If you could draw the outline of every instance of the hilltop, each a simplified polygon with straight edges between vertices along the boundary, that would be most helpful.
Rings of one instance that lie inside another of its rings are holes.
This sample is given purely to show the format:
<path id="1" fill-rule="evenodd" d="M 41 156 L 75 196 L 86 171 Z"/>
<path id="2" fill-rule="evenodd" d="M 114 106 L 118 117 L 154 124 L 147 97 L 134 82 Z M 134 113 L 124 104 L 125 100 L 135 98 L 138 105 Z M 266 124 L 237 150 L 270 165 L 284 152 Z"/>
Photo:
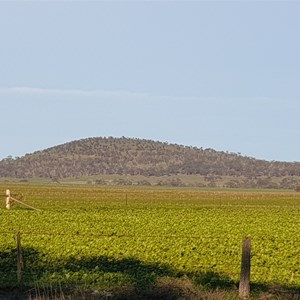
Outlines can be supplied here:
<path id="1" fill-rule="evenodd" d="M 29 154 L 19 158 L 8 158 L 0 161 L 0 177 L 27 178 L 76 178 L 85 176 L 126 175 L 141 175 L 146 177 L 172 175 L 197 175 L 216 180 L 220 177 L 230 176 L 232 185 L 233 178 L 243 178 L 243 180 L 266 180 L 272 178 L 280 178 L 286 181 L 288 177 L 300 176 L 300 163 L 292 163 L 260 160 L 233 153 L 167 143 L 142 139 L 103 137 L 98 137 L 74 141 Z"/>

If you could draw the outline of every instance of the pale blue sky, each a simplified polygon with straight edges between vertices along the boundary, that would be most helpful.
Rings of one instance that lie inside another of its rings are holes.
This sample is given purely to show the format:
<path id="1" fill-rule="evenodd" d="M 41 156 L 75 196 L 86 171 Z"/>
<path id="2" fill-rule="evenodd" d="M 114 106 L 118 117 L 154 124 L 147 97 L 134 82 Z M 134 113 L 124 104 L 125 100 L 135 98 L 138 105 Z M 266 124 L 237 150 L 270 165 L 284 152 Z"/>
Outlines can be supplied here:
<path id="1" fill-rule="evenodd" d="M 0 2 L 0 103 L 1 107 L 0 130 L 0 159 L 9 155 L 19 156 L 76 139 L 99 136 L 121 136 L 143 138 L 232 152 L 239 152 L 244 155 L 270 160 L 300 161 L 300 1 L 294 1 L 83 1 L 14 1 Z"/>

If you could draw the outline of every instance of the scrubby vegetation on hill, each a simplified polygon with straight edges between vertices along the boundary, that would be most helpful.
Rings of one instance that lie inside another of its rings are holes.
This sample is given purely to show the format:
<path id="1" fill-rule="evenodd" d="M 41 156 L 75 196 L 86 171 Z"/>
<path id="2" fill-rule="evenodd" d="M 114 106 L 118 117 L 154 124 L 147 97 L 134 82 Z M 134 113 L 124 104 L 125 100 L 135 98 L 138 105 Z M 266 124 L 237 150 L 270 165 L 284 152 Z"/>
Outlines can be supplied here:
<path id="1" fill-rule="evenodd" d="M 269 178 L 280 178 L 290 185 L 296 186 L 299 181 L 292 179 L 300 175 L 300 163 L 292 163 L 260 160 L 242 156 L 238 154 L 167 143 L 148 140 L 125 138 L 89 138 L 71 142 L 33 153 L 20 158 L 8 158 L 0 161 L 0 177 L 29 178 L 73 178 L 85 176 L 108 175 L 142 175 L 147 177 L 152 176 L 177 175 L 200 175 L 212 180 L 226 176 L 243 178 L 244 186 L 252 182 L 261 187 L 281 187 L 279 183 L 270 182 Z M 226 183 L 227 187 L 237 187 L 241 185 L 241 180 L 232 179 Z"/>

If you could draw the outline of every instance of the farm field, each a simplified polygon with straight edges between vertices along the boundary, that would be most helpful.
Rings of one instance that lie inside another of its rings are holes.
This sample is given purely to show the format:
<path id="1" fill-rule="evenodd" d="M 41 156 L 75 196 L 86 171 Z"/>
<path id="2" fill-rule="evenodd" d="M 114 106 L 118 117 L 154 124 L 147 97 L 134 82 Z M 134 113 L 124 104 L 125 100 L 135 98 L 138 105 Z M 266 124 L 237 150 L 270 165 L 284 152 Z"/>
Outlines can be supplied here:
<path id="1" fill-rule="evenodd" d="M 296 293 L 300 285 L 300 193 L 292 192 L 242 191 L 229 191 L 186 189 L 144 188 L 119 188 L 61 185 L 42 185 L 1 183 L 0 187 L 3 197 L 8 187 L 15 197 L 24 195 L 24 202 L 41 210 L 36 212 L 17 205 L 6 211 L 4 197 L 0 209 L 1 230 L 0 237 L 0 289 L 11 289 L 17 287 L 16 250 L 16 234 L 21 232 L 25 268 L 21 284 L 26 289 L 45 290 L 54 287 L 87 290 L 101 297 L 111 298 L 115 295 L 133 293 L 146 296 L 150 290 L 155 291 L 154 286 L 181 284 L 196 294 L 198 290 L 219 289 L 229 289 L 235 291 L 239 279 L 242 241 L 244 237 L 251 237 L 252 245 L 252 257 L 251 280 L 253 289 L 259 291 L 272 286 L 281 290 L 288 289 Z"/>

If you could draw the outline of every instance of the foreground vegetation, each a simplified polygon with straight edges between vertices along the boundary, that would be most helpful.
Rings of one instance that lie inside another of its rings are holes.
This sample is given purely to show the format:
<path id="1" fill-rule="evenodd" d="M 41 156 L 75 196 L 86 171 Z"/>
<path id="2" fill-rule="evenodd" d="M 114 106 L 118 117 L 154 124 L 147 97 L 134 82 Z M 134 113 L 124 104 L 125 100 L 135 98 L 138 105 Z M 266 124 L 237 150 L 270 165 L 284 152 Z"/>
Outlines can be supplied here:
<path id="1" fill-rule="evenodd" d="M 42 210 L 40 211 L 27 210 L 16 205 L 9 211 L 4 209 L 4 198 L 0 210 L 1 227 L 0 240 L 0 288 L 10 290 L 17 287 L 16 276 L 16 233 L 21 231 L 25 268 L 21 285 L 24 290 L 39 293 L 84 293 L 85 297 L 104 299 L 116 298 L 131 299 L 135 298 L 148 299 L 176 299 L 182 297 L 193 299 L 231 299 L 237 295 L 236 290 L 239 278 L 242 238 L 251 236 L 253 249 L 251 281 L 252 280 L 253 299 L 258 299 L 262 295 L 278 297 L 273 299 L 287 299 L 297 293 L 300 282 L 300 239 L 298 235 L 300 228 L 300 194 L 292 192 L 268 192 L 200 190 L 154 188 L 109 188 L 88 186 L 14 184 L 2 183 L 0 188 L 4 192 L 7 187 L 17 195 L 23 195 L 26 203 Z"/>

